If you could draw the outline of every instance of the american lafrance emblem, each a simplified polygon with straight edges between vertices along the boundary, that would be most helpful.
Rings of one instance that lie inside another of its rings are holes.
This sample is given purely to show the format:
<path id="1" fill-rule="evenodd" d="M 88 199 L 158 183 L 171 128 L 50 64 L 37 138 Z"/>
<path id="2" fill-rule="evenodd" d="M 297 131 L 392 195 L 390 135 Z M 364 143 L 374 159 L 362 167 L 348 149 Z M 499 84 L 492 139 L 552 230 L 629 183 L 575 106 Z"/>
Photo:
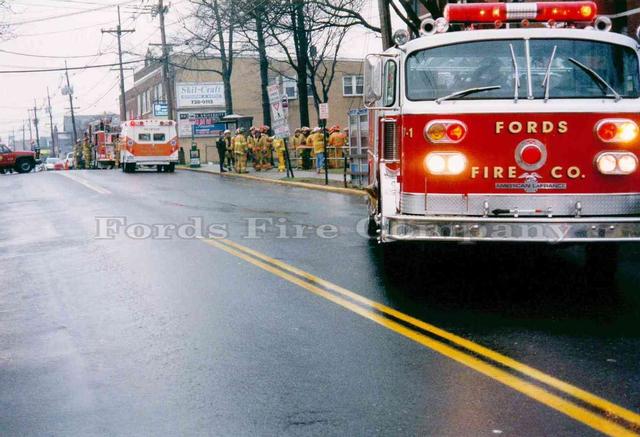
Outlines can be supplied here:
<path id="1" fill-rule="evenodd" d="M 528 193 L 534 193 L 540 190 L 564 190 L 568 187 L 566 183 L 545 183 L 538 181 L 543 178 L 537 173 L 534 172 L 530 173 L 525 173 L 518 177 L 524 181 L 520 183 L 496 183 L 496 189 L 521 189 Z"/>

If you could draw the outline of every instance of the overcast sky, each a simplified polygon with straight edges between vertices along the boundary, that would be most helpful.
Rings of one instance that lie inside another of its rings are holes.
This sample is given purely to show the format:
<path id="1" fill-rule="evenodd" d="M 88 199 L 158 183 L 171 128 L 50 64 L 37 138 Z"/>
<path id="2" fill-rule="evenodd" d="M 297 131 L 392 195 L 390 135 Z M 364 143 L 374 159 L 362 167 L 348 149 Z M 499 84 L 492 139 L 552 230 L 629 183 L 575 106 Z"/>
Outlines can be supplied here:
<path id="1" fill-rule="evenodd" d="M 11 24 L 12 37 L 0 41 L 0 70 L 55 68 L 64 67 L 65 57 L 70 67 L 113 63 L 117 62 L 117 41 L 115 35 L 102 33 L 101 29 L 115 28 L 117 21 L 116 5 L 121 4 L 123 29 L 135 29 L 135 33 L 123 36 L 123 50 L 133 53 L 144 54 L 148 43 L 160 43 L 158 20 L 143 12 L 140 6 L 152 4 L 154 0 L 9 0 L 11 11 L 3 14 L 1 21 Z M 40 73 L 1 74 L 2 96 L 0 103 L 0 136 L 5 143 L 14 128 L 17 140 L 21 140 L 23 121 L 28 117 L 27 110 L 33 108 L 34 102 L 42 110 L 46 105 L 47 86 L 50 90 L 54 121 L 62 131 L 62 116 L 69 113 L 69 98 L 61 94 L 64 74 L 60 72 Z M 97 114 L 105 112 L 118 112 L 119 73 L 106 68 L 69 72 L 75 95 L 75 105 L 79 114 Z M 363 30 L 354 30 L 341 55 L 350 58 L 362 57 L 368 52 L 378 50 L 381 46 L 379 37 Z M 170 11 L 166 18 L 168 39 L 177 34 L 190 13 L 191 6 L 188 0 L 165 0 L 170 6 Z M 375 22 L 377 15 L 376 0 L 369 0 L 363 12 L 364 16 Z M 41 110 L 38 115 L 42 118 L 40 135 L 44 137 L 50 134 L 47 112 Z M 132 71 L 126 71 L 126 87 L 132 86 Z M 127 55 L 124 60 L 135 59 L 135 55 Z"/>

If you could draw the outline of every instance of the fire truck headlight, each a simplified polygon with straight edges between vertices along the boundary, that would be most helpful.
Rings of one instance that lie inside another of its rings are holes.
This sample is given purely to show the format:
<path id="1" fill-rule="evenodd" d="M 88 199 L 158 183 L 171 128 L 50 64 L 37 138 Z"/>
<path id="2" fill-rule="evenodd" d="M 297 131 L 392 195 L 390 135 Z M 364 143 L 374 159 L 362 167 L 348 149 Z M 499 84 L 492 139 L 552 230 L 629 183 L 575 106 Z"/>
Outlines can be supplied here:
<path id="1" fill-rule="evenodd" d="M 632 173 L 636 170 L 637 166 L 637 159 L 632 155 L 623 155 L 618 160 L 618 167 L 620 171 L 626 174 Z"/>
<path id="2" fill-rule="evenodd" d="M 633 153 L 627 152 L 601 152 L 596 158 L 596 165 L 600 173 L 607 175 L 627 175 L 635 172 L 638 166 L 638 159 Z"/>
<path id="3" fill-rule="evenodd" d="M 434 175 L 457 175 L 461 173 L 465 170 L 467 163 L 466 157 L 463 154 L 455 152 L 434 152 L 427 155 L 424 162 L 426 171 Z"/>
<path id="4" fill-rule="evenodd" d="M 445 172 L 447 166 L 445 158 L 442 155 L 433 153 L 428 155 L 425 161 L 426 165 L 427 171 L 433 174 L 441 174 Z"/>
<path id="5" fill-rule="evenodd" d="M 614 156 L 609 154 L 603 154 L 597 158 L 597 166 L 599 171 L 604 174 L 611 174 L 616 170 L 617 162 Z"/>
<path id="6" fill-rule="evenodd" d="M 466 166 L 466 160 L 463 155 L 459 154 L 455 154 L 450 156 L 447 160 L 447 169 L 450 173 L 455 175 L 459 174 L 463 172 Z"/>

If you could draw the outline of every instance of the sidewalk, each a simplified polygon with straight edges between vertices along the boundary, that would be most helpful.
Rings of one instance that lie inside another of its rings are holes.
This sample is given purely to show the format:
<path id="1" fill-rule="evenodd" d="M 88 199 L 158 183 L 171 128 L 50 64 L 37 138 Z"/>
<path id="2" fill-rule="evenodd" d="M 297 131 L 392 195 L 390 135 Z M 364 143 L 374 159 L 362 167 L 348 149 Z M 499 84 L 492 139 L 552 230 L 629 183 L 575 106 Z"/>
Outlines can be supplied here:
<path id="1" fill-rule="evenodd" d="M 200 168 L 191 168 L 187 165 L 183 166 L 178 166 L 177 169 L 191 171 L 202 172 L 232 177 L 251 179 L 263 182 L 281 184 L 313 189 L 356 195 L 365 195 L 364 191 L 357 188 L 350 188 L 350 175 L 347 174 L 347 184 L 349 188 L 344 187 L 343 173 L 329 173 L 329 185 L 325 185 L 325 174 L 319 174 L 314 170 L 298 170 L 294 169 L 294 178 L 286 178 L 286 172 L 282 173 L 278 172 L 276 168 L 266 171 L 257 172 L 252 168 L 248 168 L 249 173 L 243 174 L 239 174 L 231 171 L 221 174 L 220 169 L 218 164 L 213 164 L 203 163 Z"/>

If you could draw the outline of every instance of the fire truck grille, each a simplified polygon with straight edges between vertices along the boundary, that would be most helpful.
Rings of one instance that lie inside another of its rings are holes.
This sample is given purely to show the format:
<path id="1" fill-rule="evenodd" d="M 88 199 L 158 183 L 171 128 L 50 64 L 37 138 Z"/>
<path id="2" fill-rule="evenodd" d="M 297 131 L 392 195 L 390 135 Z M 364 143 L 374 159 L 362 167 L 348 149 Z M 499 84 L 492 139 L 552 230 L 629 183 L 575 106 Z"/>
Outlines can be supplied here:
<path id="1" fill-rule="evenodd" d="M 398 160 L 398 152 L 396 130 L 396 124 L 395 120 L 391 121 L 387 121 L 383 122 L 384 160 L 390 161 L 394 161 Z"/>
<path id="2" fill-rule="evenodd" d="M 528 194 L 514 195 L 474 194 L 465 195 L 449 194 L 438 194 L 402 193 L 401 200 L 401 210 L 402 214 L 423 215 L 454 215 L 483 216 L 487 210 L 491 213 L 496 210 L 511 211 L 518 211 L 521 216 L 532 215 L 574 216 L 578 214 L 584 216 L 635 215 L 640 214 L 640 194 L 576 194 L 542 195 Z"/>

